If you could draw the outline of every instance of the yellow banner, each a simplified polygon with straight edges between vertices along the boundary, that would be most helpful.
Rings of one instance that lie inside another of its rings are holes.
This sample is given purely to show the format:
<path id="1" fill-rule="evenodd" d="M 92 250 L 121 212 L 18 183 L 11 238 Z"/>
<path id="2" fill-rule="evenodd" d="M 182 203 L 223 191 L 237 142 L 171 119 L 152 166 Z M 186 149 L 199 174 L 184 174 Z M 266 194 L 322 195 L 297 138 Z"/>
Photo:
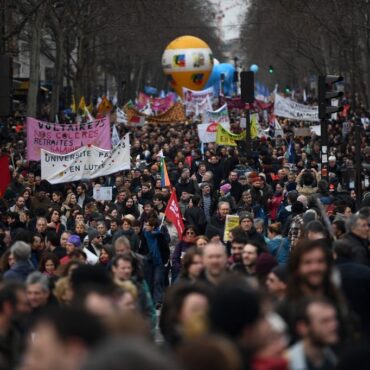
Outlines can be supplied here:
<path id="1" fill-rule="evenodd" d="M 250 120 L 251 124 L 250 126 L 251 134 L 251 138 L 254 139 L 258 137 L 258 114 L 253 114 L 250 116 Z"/>
<path id="2" fill-rule="evenodd" d="M 217 129 L 216 138 L 216 142 L 218 145 L 233 146 L 237 146 L 237 145 L 236 141 L 245 140 L 246 138 L 246 131 L 244 131 L 240 134 L 234 134 L 225 129 L 222 125 L 218 124 Z"/>

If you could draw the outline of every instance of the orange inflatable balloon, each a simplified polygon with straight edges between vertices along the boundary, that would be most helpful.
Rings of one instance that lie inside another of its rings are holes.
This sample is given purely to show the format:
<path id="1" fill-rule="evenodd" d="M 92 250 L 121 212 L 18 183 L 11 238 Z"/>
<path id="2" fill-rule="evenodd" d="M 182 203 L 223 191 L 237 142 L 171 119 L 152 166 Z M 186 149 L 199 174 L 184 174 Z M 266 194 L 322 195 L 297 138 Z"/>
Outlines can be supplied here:
<path id="1" fill-rule="evenodd" d="M 162 66 L 165 74 L 169 76 L 172 86 L 180 97 L 184 94 L 181 88 L 185 87 L 192 90 L 202 90 L 206 84 L 213 68 L 213 57 L 212 52 L 208 45 L 202 40 L 193 36 L 182 36 L 172 41 L 165 50 L 162 59 Z"/>

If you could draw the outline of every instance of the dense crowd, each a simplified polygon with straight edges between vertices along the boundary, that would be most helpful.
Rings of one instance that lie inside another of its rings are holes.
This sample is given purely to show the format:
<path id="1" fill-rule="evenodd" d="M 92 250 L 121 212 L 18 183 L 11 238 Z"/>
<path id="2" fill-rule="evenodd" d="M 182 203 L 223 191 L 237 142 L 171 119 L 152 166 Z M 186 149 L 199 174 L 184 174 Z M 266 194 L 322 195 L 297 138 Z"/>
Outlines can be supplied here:
<path id="1" fill-rule="evenodd" d="M 0 369 L 44 370 L 105 369 L 210 369 L 295 370 L 368 369 L 370 359 L 367 339 L 370 332 L 370 197 L 367 173 L 363 174 L 363 198 L 359 200 L 354 189 L 354 121 L 349 117 L 329 123 L 329 153 L 328 176 L 322 178 L 320 168 L 320 136 L 296 137 L 293 128 L 303 128 L 305 123 L 279 119 L 285 135 L 274 136 L 272 127 L 268 135 L 254 139 L 252 154 L 247 157 L 244 143 L 237 147 L 225 147 L 210 143 L 200 148 L 195 118 L 183 124 L 155 125 L 130 128 L 132 169 L 109 176 L 73 183 L 50 184 L 41 178 L 40 163 L 26 161 L 25 129 L 21 118 L 12 117 L 1 123 L 1 152 L 10 156 L 12 180 L 0 202 L 0 273 Z M 176 227 L 163 216 L 172 191 L 176 192 L 185 228 L 182 235 L 178 235 Z M 369 125 L 364 121 L 364 133 L 361 140 L 363 163 L 370 163 Z M 114 196 L 110 202 L 94 200 L 94 187 L 112 186 Z M 164 186 L 161 175 L 162 154 L 165 160 L 172 187 Z M 239 225 L 225 232 L 226 215 L 239 215 Z M 231 130 L 238 132 L 241 112 L 233 111 L 231 115 Z M 128 129 L 120 127 L 121 136 Z"/>

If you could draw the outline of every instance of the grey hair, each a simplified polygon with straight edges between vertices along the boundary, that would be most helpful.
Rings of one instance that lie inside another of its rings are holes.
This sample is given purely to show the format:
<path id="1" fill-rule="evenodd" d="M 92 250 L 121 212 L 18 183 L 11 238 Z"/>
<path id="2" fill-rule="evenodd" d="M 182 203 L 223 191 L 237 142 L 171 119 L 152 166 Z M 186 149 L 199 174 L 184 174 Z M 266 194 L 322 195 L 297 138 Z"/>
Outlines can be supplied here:
<path id="1" fill-rule="evenodd" d="M 261 218 L 257 218 L 255 219 L 254 220 L 254 227 L 260 226 L 264 226 L 264 220 Z"/>
<path id="2" fill-rule="evenodd" d="M 219 208 L 220 210 L 221 206 L 227 204 L 230 208 L 230 203 L 226 201 L 220 201 L 217 206 L 218 210 Z"/>
<path id="3" fill-rule="evenodd" d="M 31 249 L 30 245 L 22 241 L 17 241 L 10 247 L 11 252 L 16 260 L 17 261 L 25 261 L 29 259 L 31 254 Z"/>
<path id="4" fill-rule="evenodd" d="M 118 244 L 122 244 L 129 247 L 131 251 L 131 244 L 128 238 L 127 237 L 122 235 L 123 236 L 120 236 L 116 239 L 115 239 L 113 243 L 114 249 L 115 252 L 116 247 Z"/>
<path id="5" fill-rule="evenodd" d="M 347 220 L 346 225 L 346 229 L 347 233 L 352 231 L 353 229 L 356 225 L 359 220 L 366 220 L 367 222 L 367 217 L 361 214 L 354 214 Z"/>
<path id="6" fill-rule="evenodd" d="M 48 277 L 40 272 L 39 271 L 35 271 L 28 275 L 28 276 L 26 280 L 26 284 L 27 286 L 29 285 L 40 284 L 42 288 L 44 291 L 48 291 L 50 290 L 49 281 Z"/>

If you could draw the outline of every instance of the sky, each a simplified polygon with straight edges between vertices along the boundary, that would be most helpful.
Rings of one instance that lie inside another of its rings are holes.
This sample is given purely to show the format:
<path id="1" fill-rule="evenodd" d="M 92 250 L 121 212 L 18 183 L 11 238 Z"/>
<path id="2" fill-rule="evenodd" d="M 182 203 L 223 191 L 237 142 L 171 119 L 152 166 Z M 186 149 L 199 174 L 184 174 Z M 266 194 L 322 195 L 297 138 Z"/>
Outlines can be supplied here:
<path id="1" fill-rule="evenodd" d="M 221 3 L 221 8 L 224 12 L 225 16 L 222 21 L 222 27 L 224 39 L 225 40 L 233 39 L 238 37 L 240 28 L 239 26 L 241 23 L 241 18 L 245 11 L 248 0 L 211 0 L 211 2 L 215 4 Z M 235 25 L 235 27 L 230 27 L 231 25 Z M 228 9 L 229 7 L 233 8 Z M 234 7 L 231 6 L 235 5 Z"/>

